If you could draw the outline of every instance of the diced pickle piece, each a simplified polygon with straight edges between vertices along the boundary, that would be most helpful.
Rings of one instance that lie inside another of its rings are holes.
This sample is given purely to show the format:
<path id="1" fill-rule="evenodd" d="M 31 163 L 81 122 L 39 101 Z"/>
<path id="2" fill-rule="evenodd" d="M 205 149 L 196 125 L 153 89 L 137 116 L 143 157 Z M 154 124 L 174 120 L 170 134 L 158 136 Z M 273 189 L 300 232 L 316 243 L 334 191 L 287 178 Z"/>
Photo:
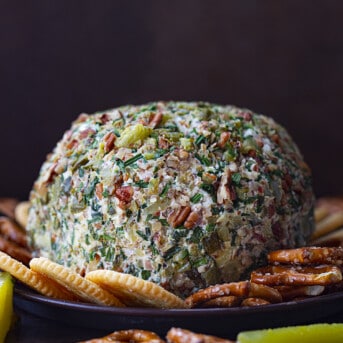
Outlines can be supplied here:
<path id="1" fill-rule="evenodd" d="M 135 124 L 137 125 L 130 126 L 124 129 L 120 136 L 116 141 L 115 145 L 118 147 L 128 147 L 139 140 L 143 141 L 146 138 L 150 135 L 153 129 L 145 126 L 141 124 Z"/>
<path id="2" fill-rule="evenodd" d="M 5 338 L 10 327 L 13 313 L 13 283 L 10 274 L 4 272 L 0 272 L 0 343 L 4 342 Z"/>
<path id="3" fill-rule="evenodd" d="M 268 329 L 251 331 L 241 332 L 237 338 L 237 343 L 276 343 L 274 342 L 283 343 L 295 342 L 308 343 L 320 342 L 331 343 L 339 343 L 343 342 L 343 324 L 314 324 L 310 325 L 298 326 L 272 329 Z"/>

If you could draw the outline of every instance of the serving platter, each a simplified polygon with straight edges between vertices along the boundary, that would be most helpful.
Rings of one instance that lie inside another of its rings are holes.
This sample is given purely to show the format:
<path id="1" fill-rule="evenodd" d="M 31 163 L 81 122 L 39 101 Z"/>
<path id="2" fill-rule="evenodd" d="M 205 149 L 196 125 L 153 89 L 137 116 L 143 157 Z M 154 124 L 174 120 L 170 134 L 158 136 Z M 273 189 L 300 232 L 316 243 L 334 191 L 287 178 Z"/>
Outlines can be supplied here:
<path id="1" fill-rule="evenodd" d="M 315 297 L 303 300 L 253 307 L 194 309 L 164 309 L 142 308 L 121 308 L 100 306 L 86 303 L 57 300 L 40 295 L 24 286 L 17 284 L 15 288 L 14 304 L 18 308 L 36 316 L 80 327 L 108 330 L 110 331 L 128 329 L 132 328 L 150 330 L 163 335 L 172 327 L 180 327 L 198 332 L 216 335 L 229 338 L 234 337 L 239 331 L 312 323 L 324 321 L 327 317 L 343 312 L 343 292 L 334 293 Z"/>

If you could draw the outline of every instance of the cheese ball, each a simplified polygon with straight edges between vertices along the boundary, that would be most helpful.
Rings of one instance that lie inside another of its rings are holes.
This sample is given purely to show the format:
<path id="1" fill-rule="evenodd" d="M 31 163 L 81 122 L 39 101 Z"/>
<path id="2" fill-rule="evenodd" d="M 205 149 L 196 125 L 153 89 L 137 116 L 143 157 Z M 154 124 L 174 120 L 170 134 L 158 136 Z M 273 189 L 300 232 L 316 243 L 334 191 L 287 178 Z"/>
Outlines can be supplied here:
<path id="1" fill-rule="evenodd" d="M 224 106 L 201 102 L 155 102 L 138 106 L 125 106 L 89 115 L 81 114 L 63 136 L 42 166 L 30 195 L 31 208 L 29 214 L 27 229 L 31 246 L 36 255 L 43 256 L 69 267 L 83 275 L 96 269 L 108 269 L 128 273 L 153 282 L 182 297 L 187 296 L 198 289 L 218 283 L 236 281 L 248 277 L 250 271 L 266 262 L 266 255 L 270 250 L 296 247 L 305 245 L 314 228 L 313 211 L 314 201 L 311 173 L 298 148 L 284 128 L 268 117 L 232 106 Z"/>

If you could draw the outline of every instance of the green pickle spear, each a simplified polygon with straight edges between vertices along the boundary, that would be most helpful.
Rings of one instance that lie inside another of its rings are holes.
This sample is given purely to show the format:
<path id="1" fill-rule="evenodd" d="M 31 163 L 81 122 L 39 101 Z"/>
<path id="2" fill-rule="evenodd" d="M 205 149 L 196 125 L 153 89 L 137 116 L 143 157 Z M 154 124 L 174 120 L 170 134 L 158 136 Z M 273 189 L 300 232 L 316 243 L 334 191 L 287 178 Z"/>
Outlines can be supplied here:
<path id="1" fill-rule="evenodd" d="M 0 272 L 0 343 L 4 342 L 6 336 L 8 332 L 11 325 L 12 318 L 13 312 L 13 283 L 10 274 L 4 272 Z"/>
<path id="2" fill-rule="evenodd" d="M 239 333 L 237 339 L 237 343 L 287 343 L 291 342 L 312 343 L 320 342 L 331 343 L 343 343 L 343 324 L 337 324 L 313 324 L 309 325 L 288 327 L 272 329 L 267 329 L 251 331 L 247 331 Z"/>

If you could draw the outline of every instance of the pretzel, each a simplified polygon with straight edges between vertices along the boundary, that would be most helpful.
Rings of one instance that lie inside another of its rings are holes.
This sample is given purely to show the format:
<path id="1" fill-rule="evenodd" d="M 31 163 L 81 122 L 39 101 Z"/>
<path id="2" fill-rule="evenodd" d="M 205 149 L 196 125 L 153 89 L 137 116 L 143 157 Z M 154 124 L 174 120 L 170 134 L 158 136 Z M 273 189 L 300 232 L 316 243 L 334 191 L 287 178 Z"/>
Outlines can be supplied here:
<path id="1" fill-rule="evenodd" d="M 213 336 L 201 334 L 198 334 L 188 330 L 177 328 L 171 328 L 168 332 L 166 337 L 168 343 L 235 343 L 232 341 L 221 338 Z"/>
<path id="2" fill-rule="evenodd" d="M 124 330 L 116 331 L 104 337 L 80 342 L 78 343 L 104 343 L 108 342 L 117 343 L 142 343 L 146 342 L 153 343 L 165 343 L 165 341 L 160 338 L 156 333 L 150 331 L 134 329 L 129 330 Z"/>
<path id="3" fill-rule="evenodd" d="M 8 217 L 13 218 L 14 218 L 14 213 L 16 205 L 17 207 L 18 202 L 19 201 L 13 198 L 0 198 L 0 214 L 2 214 Z"/>
<path id="4" fill-rule="evenodd" d="M 257 284 L 253 282 L 247 281 L 242 281 L 240 282 L 235 282 L 215 285 L 201 290 L 191 295 L 185 299 L 186 304 L 192 307 L 196 307 L 198 304 L 203 303 L 212 299 L 224 296 L 231 295 L 244 298 L 251 297 L 256 297 L 261 298 L 267 300 L 272 303 L 274 303 L 282 301 L 282 298 L 280 294 L 277 290 L 262 284 Z"/>
<path id="5" fill-rule="evenodd" d="M 27 243 L 27 239 L 25 231 L 15 223 L 12 219 L 4 217 L 0 217 L 0 235 L 16 243 L 21 246 L 26 248 L 28 247 Z"/>
<path id="6" fill-rule="evenodd" d="M 266 305 L 270 304 L 270 302 L 264 299 L 260 298 L 253 297 L 249 297 L 249 298 L 244 299 L 241 304 L 241 306 L 246 307 L 250 307 L 257 306 Z"/>
<path id="7" fill-rule="evenodd" d="M 235 307 L 240 305 L 242 300 L 239 297 L 231 295 L 227 296 L 224 296 L 212 299 L 200 304 L 199 307 L 204 308 L 224 308 Z"/>
<path id="8" fill-rule="evenodd" d="M 257 283 L 271 286 L 278 285 L 287 285 L 291 286 L 308 285 L 327 285 L 337 283 L 342 280 L 342 274 L 339 267 L 330 265 L 322 265 L 320 266 L 311 267 L 279 266 L 270 266 L 259 268 L 251 273 L 251 281 Z"/>
<path id="9" fill-rule="evenodd" d="M 303 265 L 310 264 L 330 264 L 343 265 L 343 247 L 302 247 L 304 248 L 291 249 L 279 250 L 273 251 L 268 254 L 268 261 L 273 264 L 281 263 L 292 264 L 299 264 Z"/>
<path id="10" fill-rule="evenodd" d="M 326 247 L 336 247 L 343 246 L 343 228 L 341 228 L 323 236 L 313 240 L 311 242 L 312 245 Z"/>
<path id="11" fill-rule="evenodd" d="M 317 223 L 316 222 L 316 226 L 315 230 L 312 235 L 311 239 L 316 239 L 325 235 L 333 231 L 342 227 L 343 227 L 343 210 L 340 210 L 342 211 L 332 213 L 325 217 Z"/>
<path id="12" fill-rule="evenodd" d="M 308 297 L 317 296 L 323 293 L 325 289 L 325 286 L 321 285 L 314 285 L 310 286 L 275 286 L 275 288 L 279 291 L 282 296 L 283 300 L 286 301 L 303 297 Z"/>
<path id="13" fill-rule="evenodd" d="M 28 265 L 32 257 L 31 252 L 27 249 L 20 246 L 14 242 L 12 242 L 0 236 L 0 251 L 4 252 L 10 256 L 26 265 Z"/>

